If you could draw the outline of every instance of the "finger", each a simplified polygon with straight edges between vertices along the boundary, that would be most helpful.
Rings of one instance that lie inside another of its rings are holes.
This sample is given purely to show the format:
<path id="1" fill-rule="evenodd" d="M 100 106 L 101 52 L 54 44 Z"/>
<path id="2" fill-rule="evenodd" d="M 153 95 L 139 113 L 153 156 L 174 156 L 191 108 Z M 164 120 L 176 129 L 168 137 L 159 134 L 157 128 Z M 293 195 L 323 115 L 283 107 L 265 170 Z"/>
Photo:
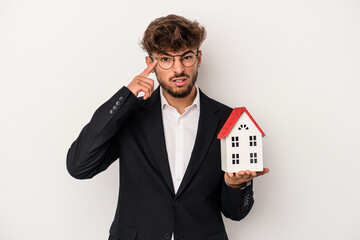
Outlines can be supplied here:
<path id="1" fill-rule="evenodd" d="M 154 80 L 152 79 L 140 76 L 138 76 L 136 77 L 138 81 L 140 81 L 144 82 L 150 86 L 151 86 L 151 90 L 153 93 L 154 87 Z"/>
<path id="2" fill-rule="evenodd" d="M 235 175 L 237 179 L 240 179 L 244 177 L 244 172 L 243 171 L 239 171 L 238 173 L 237 171 Z"/>
<path id="3" fill-rule="evenodd" d="M 269 172 L 269 169 L 268 168 L 264 168 L 263 171 L 261 171 L 257 172 L 257 174 L 258 176 L 263 175 Z"/>
<path id="4" fill-rule="evenodd" d="M 235 175 L 231 172 L 227 173 L 230 178 L 231 178 Z"/>
<path id="5" fill-rule="evenodd" d="M 154 61 L 138 76 L 147 77 L 155 67 L 157 63 L 156 59 L 155 61 Z"/>
<path id="6" fill-rule="evenodd" d="M 254 178 L 254 175 L 253 177 L 250 173 L 249 175 L 245 175 L 244 179 L 248 181 Z"/>
<path id="7" fill-rule="evenodd" d="M 245 172 L 244 179 L 249 180 L 250 180 L 255 177 L 252 175 L 253 172 L 249 170 L 246 170 Z"/>
<path id="8" fill-rule="evenodd" d="M 237 179 L 242 179 L 244 177 L 245 173 L 244 171 L 238 171 L 240 172 L 236 172 L 235 175 Z"/>
<path id="9" fill-rule="evenodd" d="M 144 77 L 140 75 L 136 76 L 136 79 L 139 80 L 146 82 L 150 84 L 153 84 L 154 82 L 154 80 L 146 77 Z"/>
<path id="10" fill-rule="evenodd" d="M 143 91 L 145 95 L 144 96 L 143 98 L 144 100 L 151 96 L 152 92 L 152 89 L 151 85 L 150 85 L 145 82 L 140 81 L 138 82 L 139 90 L 139 91 Z"/>

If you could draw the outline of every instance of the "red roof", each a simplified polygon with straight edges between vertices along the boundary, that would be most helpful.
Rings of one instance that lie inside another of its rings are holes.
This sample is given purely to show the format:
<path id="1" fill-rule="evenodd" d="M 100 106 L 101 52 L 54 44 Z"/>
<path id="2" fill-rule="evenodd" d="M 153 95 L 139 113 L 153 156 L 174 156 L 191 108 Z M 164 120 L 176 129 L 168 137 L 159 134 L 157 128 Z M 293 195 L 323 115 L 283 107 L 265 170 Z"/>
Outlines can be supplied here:
<path id="1" fill-rule="evenodd" d="M 224 125 L 220 131 L 217 137 L 219 139 L 221 139 L 227 137 L 238 120 L 243 113 L 244 111 L 249 116 L 252 121 L 261 133 L 263 137 L 265 136 L 264 132 L 261 129 L 250 114 L 245 107 L 241 107 L 237 108 L 234 108 L 232 112 L 228 118 Z"/>

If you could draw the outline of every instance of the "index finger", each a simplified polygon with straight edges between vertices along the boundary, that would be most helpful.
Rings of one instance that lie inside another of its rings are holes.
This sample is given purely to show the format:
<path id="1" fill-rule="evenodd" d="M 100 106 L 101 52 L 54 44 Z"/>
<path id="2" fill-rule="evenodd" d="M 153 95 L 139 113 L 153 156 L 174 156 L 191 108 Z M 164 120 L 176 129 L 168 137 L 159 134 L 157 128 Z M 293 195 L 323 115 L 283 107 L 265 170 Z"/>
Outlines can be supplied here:
<path id="1" fill-rule="evenodd" d="M 149 65 L 139 76 L 146 77 L 150 74 L 150 73 L 155 67 L 157 63 L 156 59 L 155 61 L 151 62 L 153 63 Z"/>

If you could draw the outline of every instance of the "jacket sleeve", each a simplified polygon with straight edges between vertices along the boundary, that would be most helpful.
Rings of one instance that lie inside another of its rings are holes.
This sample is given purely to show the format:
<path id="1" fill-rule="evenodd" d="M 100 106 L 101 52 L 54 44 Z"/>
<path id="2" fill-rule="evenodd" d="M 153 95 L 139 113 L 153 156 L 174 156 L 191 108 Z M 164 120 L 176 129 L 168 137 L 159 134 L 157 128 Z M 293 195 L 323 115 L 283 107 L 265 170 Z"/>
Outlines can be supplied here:
<path id="1" fill-rule="evenodd" d="M 251 180 L 251 184 L 243 189 L 234 189 L 226 184 L 225 180 L 223 180 L 222 188 L 221 193 L 221 210 L 225 217 L 229 218 L 236 221 L 239 221 L 245 217 L 250 211 L 254 203 L 253 194 L 253 180 Z"/>
<path id="2" fill-rule="evenodd" d="M 67 169 L 71 176 L 78 179 L 88 179 L 103 171 L 118 158 L 116 133 L 121 127 L 126 118 L 129 114 L 137 105 L 137 99 L 128 88 L 124 86 L 107 101 L 98 108 L 93 115 L 89 123 L 84 126 L 76 140 L 72 144 L 68 151 L 66 161 Z"/>

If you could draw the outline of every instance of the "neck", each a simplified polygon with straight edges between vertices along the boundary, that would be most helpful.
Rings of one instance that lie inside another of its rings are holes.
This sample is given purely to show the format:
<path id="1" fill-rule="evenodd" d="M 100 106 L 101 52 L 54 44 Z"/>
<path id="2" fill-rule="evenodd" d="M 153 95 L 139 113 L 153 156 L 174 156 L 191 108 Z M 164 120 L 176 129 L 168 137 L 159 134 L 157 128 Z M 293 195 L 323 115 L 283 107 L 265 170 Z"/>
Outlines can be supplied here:
<path id="1" fill-rule="evenodd" d="M 162 89 L 163 90 L 163 94 L 169 105 L 173 107 L 181 114 L 182 114 L 185 112 L 185 108 L 191 105 L 193 102 L 197 94 L 195 85 L 194 85 L 189 95 L 183 98 L 176 98 L 170 95 L 166 90 Z"/>

